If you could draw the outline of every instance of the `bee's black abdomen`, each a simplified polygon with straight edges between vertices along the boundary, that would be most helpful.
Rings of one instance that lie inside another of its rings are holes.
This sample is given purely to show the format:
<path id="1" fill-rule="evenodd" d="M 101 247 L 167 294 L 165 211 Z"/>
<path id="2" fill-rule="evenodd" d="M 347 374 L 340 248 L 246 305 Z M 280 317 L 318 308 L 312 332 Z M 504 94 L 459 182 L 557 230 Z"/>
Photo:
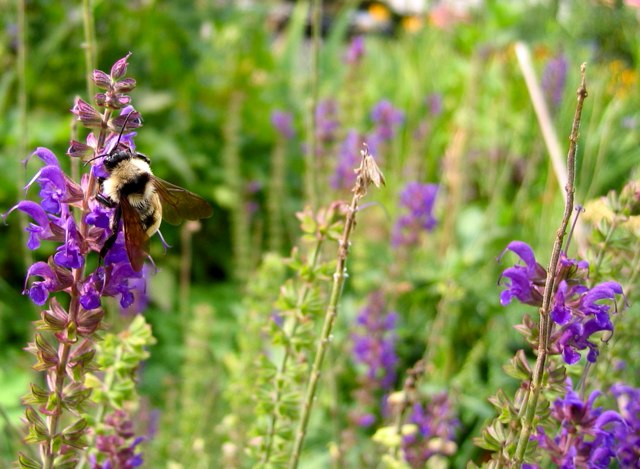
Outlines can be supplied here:
<path id="1" fill-rule="evenodd" d="M 141 194 L 145 192 L 146 187 L 150 180 L 150 174 L 146 172 L 142 172 L 137 174 L 122 185 L 120 191 L 122 195 Z"/>
<path id="2" fill-rule="evenodd" d="M 141 217 L 141 221 L 144 229 L 145 231 L 151 227 L 156 221 L 156 217 L 154 216 L 155 212 L 154 213 L 151 209 L 147 214 Z"/>

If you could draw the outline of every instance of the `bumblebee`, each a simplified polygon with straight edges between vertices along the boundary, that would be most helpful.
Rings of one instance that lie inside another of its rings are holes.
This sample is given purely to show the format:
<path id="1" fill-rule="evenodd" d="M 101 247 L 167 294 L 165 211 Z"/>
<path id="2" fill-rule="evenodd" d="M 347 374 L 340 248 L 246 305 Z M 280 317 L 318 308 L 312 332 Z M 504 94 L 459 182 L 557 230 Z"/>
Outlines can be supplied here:
<path id="1" fill-rule="evenodd" d="M 121 219 L 123 221 L 125 245 L 129 261 L 135 271 L 140 271 L 148 254 L 148 242 L 150 237 L 157 232 L 163 220 L 171 224 L 178 224 L 184 220 L 196 220 L 212 216 L 212 206 L 201 197 L 187 190 L 156 177 L 152 172 L 149 158 L 143 154 L 132 150 L 128 145 L 120 143 L 121 131 L 118 142 L 110 153 L 104 155 L 103 163 L 109 177 L 99 179 L 100 191 L 96 196 L 96 200 L 106 206 L 115 209 L 111 223 L 112 233 L 101 249 L 100 255 L 103 259 L 116 241 Z M 126 127 L 126 120 L 122 130 Z"/>

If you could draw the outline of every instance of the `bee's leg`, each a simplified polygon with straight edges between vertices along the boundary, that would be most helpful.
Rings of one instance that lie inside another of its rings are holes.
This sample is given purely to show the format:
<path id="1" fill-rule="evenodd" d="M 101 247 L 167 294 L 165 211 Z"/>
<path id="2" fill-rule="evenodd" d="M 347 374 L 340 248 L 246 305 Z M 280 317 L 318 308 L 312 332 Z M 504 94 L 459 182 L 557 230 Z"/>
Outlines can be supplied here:
<path id="1" fill-rule="evenodd" d="M 121 207 L 118 205 L 116 209 L 113 217 L 111 229 L 112 229 L 112 233 L 110 237 L 106 240 L 100 252 L 100 258 L 104 258 L 109 251 L 113 246 L 117 238 L 119 225 L 122 215 Z M 106 200 L 112 203 L 112 201 L 103 197 Z M 98 198 L 99 194 L 95 198 L 100 201 Z"/>
<path id="2" fill-rule="evenodd" d="M 114 208 L 117 204 L 114 202 L 109 198 L 98 192 L 95 197 L 96 200 L 103 205 L 109 208 Z"/>

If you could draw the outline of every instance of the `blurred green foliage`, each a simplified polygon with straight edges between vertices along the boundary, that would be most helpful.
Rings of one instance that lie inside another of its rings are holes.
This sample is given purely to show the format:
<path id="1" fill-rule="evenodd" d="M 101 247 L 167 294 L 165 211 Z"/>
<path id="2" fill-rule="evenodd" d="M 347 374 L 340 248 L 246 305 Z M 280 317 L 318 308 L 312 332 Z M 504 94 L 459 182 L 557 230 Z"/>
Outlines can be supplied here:
<path id="1" fill-rule="evenodd" d="M 530 99 L 513 51 L 514 40 L 525 40 L 532 50 L 538 76 L 550 58 L 563 53 L 569 62 L 567 80 L 553 121 L 561 143 L 569 136 L 580 63 L 587 61 L 589 98 L 585 109 L 578 156 L 577 200 L 581 203 L 623 186 L 640 160 L 638 75 L 640 42 L 638 10 L 596 2 L 568 1 L 519 2 L 489 0 L 468 19 L 440 28 L 429 22 L 417 32 L 398 30 L 393 36 L 366 36 L 364 61 L 354 78 L 343 63 L 352 2 L 338 9 L 320 53 L 320 95 L 349 105 L 341 111 L 343 131 L 353 126 L 364 133 L 371 128 L 370 108 L 386 98 L 407 115 L 400 132 L 381 156 L 388 188 L 370 196 L 371 205 L 361 211 L 354 238 L 347 285 L 332 354 L 333 385 L 325 387 L 311 424 L 304 467 L 329 467 L 328 443 L 337 441 L 344 417 L 335 428 L 326 422 L 348 410 L 356 369 L 350 361 L 350 326 L 369 291 L 385 287 L 400 315 L 397 345 L 401 373 L 427 352 L 434 366 L 426 385 L 450 390 L 458 403 L 462 428 L 452 468 L 481 455 L 470 441 L 493 411 L 485 399 L 498 388 L 517 385 L 500 370 L 523 340 L 511 329 L 521 319 L 522 307 L 499 307 L 496 258 L 510 239 L 524 239 L 540 253 L 549 252 L 562 209 L 562 195 L 551 169 Z M 237 362 L 236 352 L 247 348 L 244 321 L 257 319 L 247 311 L 246 284 L 233 281 L 231 210 L 252 201 L 258 208 L 250 215 L 247 252 L 252 271 L 257 269 L 265 249 L 265 194 L 276 133 L 269 120 L 272 110 L 292 112 L 296 134 L 287 149 L 287 198 L 281 201 L 287 224 L 287 250 L 298 242 L 294 213 L 303 208 L 303 155 L 309 99 L 309 44 L 305 36 L 306 2 L 298 2 L 285 29 L 276 33 L 267 20 L 279 2 L 260 2 L 243 9 L 232 2 L 125 0 L 93 1 L 99 68 L 104 69 L 131 50 L 129 74 L 139 82 L 132 99 L 146 121 L 136 140 L 139 150 L 152 157 L 154 172 L 213 201 L 216 213 L 193 236 L 193 285 L 187 302 L 194 312 L 178 311 L 182 247 L 179 228 L 162 227 L 172 249 L 165 255 L 154 238 L 151 251 L 161 270 L 150 285 L 152 304 L 146 314 L 158 342 L 140 377 L 140 388 L 149 408 L 161 409 L 160 428 L 145 455 L 150 468 L 190 451 L 180 431 L 195 435 L 193 454 L 214 467 L 231 439 L 226 429 L 251 425 L 251 411 L 231 417 L 248 420 L 229 425 L 228 368 Z M 77 94 L 87 100 L 81 2 L 35 0 L 27 2 L 27 149 L 45 145 L 62 157 L 71 134 L 71 105 Z M 21 294 L 26 263 L 17 216 L 0 233 L 0 405 L 16 428 L 22 412 L 18 401 L 30 378 L 30 362 L 21 349 L 28 340 L 35 310 Z M 3 22 L 0 40 L 0 209 L 3 213 L 24 195 L 20 189 L 36 171 L 34 163 L 23 169 L 19 130 L 16 3 L 0 0 Z M 404 258 L 389 248 L 389 234 L 398 214 L 398 193 L 406 182 L 415 179 L 442 184 L 436 213 L 440 226 Z M 237 149 L 241 186 L 230 185 L 224 166 L 225 128 L 234 96 L 241 96 Z M 428 114 L 424 99 L 433 93 L 442 97 L 443 112 L 430 121 L 425 141 L 415 140 L 415 131 Z M 18 444 L 11 425 L 0 424 L 0 466 L 12 459 Z M 328 187 L 329 170 L 317 174 L 324 202 L 349 197 Z M 203 422 L 195 422 L 180 414 L 194 405 L 201 401 Z M 416 159 L 422 171 L 408 176 L 403 168 Z M 346 468 L 364 462 L 349 455 Z M 337 159 L 337 145 L 327 166 L 332 169 Z M 254 340 L 260 340 L 262 327 L 253 327 Z M 112 328 L 127 321 L 113 316 Z M 257 193 L 243 189 L 256 182 Z M 50 245 L 35 254 L 44 258 Z M 276 291 L 258 298 L 276 298 Z"/>

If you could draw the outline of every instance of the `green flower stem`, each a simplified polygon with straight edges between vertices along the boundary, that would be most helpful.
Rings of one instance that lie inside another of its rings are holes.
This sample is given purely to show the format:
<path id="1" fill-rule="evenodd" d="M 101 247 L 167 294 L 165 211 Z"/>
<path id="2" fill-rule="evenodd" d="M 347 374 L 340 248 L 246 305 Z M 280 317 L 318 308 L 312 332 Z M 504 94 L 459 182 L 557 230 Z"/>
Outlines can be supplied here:
<path id="1" fill-rule="evenodd" d="M 285 333 L 286 343 L 286 347 L 275 380 L 275 388 L 273 401 L 276 406 L 282 397 L 284 378 L 286 374 L 288 362 L 292 355 L 292 351 L 290 339 L 295 337 L 297 329 L 300 323 L 299 319 L 302 313 L 302 308 L 311 289 L 309 284 L 305 283 L 301 288 L 297 298 L 293 324 L 289 333 Z M 268 429 L 263 457 L 260 463 L 261 467 L 266 465 L 270 460 L 273 447 L 274 438 L 277 428 L 278 414 L 274 411 L 271 415 Z M 319 257 L 320 252 L 325 239 L 322 235 L 318 240 L 314 248 L 309 264 L 310 271 L 315 270 Z"/>
<path id="2" fill-rule="evenodd" d="M 239 135 L 241 123 L 241 114 L 244 97 L 241 92 L 234 92 L 230 97 L 226 123 L 223 128 L 224 146 L 222 157 L 226 183 L 233 196 L 231 215 L 231 228 L 233 247 L 233 258 L 235 259 L 234 272 L 235 279 L 244 283 L 248 277 L 251 266 L 251 254 L 250 221 L 245 205 L 245 197 L 242 182 L 240 146 L 240 139 Z"/>
<path id="3" fill-rule="evenodd" d="M 27 61 L 26 0 L 19 0 L 17 6 L 17 29 L 18 33 L 17 64 L 18 90 L 18 153 L 20 159 L 25 158 L 28 150 L 28 131 L 27 114 L 28 104 L 26 67 Z M 27 215 L 21 211 L 18 218 L 21 236 L 23 241 L 20 245 L 23 252 L 21 253 L 25 263 L 25 271 L 33 262 L 33 255 L 31 251 L 23 247 L 27 245 Z M 27 177 L 16 178 L 17 186 L 17 193 L 21 193 L 24 189 L 23 182 Z M 18 159 L 19 170 L 26 176 L 26 170 Z"/>
<path id="4" fill-rule="evenodd" d="M 346 264 L 350 242 L 351 234 L 355 226 L 356 216 L 359 201 L 366 194 L 368 186 L 372 183 L 379 187 L 385 180 L 366 148 L 362 153 L 363 158 L 360 166 L 356 171 L 357 177 L 353 191 L 354 195 L 348 208 L 343 233 L 339 241 L 336 270 L 333 276 L 333 281 L 331 293 L 320 338 L 317 345 L 315 357 L 310 374 L 306 392 L 302 407 L 302 412 L 297 429 L 294 445 L 289 462 L 289 469 L 296 469 L 298 465 L 317 388 L 325 355 L 329 344 L 332 340 L 332 332 L 334 323 L 338 313 L 338 305 L 347 275 Z"/>
<path id="5" fill-rule="evenodd" d="M 306 182 L 305 187 L 306 191 L 305 195 L 314 212 L 318 204 L 318 198 L 316 184 L 317 166 L 316 162 L 317 144 L 317 118 L 316 111 L 319 98 L 319 54 L 321 38 L 320 36 L 322 5 L 322 0 L 312 0 L 311 7 L 312 28 L 313 32 L 311 47 L 311 89 L 309 105 L 309 127 L 308 131 L 309 149 L 306 153 L 305 160 L 305 178 Z"/>
<path id="6" fill-rule="evenodd" d="M 88 99 L 91 99 L 95 93 L 95 85 L 91 79 L 92 73 L 96 66 L 96 51 L 97 49 L 96 44 L 92 4 L 91 0 L 83 0 L 83 25 L 85 41 L 84 42 L 83 47 L 85 51 L 85 59 L 87 86 Z"/>
<path id="7" fill-rule="evenodd" d="M 534 425 L 538 402 L 542 389 L 545 367 L 548 356 L 548 348 L 552 325 L 550 314 L 551 301 L 556 289 L 555 278 L 563 242 L 573 210 L 575 186 L 576 151 L 583 105 L 587 95 L 585 76 L 586 64 L 581 65 L 581 82 L 577 92 L 577 104 L 570 136 L 570 143 L 567 158 L 567 183 L 565 187 L 566 195 L 564 213 L 560 227 L 557 231 L 550 262 L 548 268 L 542 306 L 540 310 L 540 337 L 538 345 L 538 354 L 534 369 L 530 391 L 530 398 L 527 404 L 515 454 L 515 460 L 518 466 L 522 464 Z"/>
<path id="8" fill-rule="evenodd" d="M 286 200 L 285 193 L 286 155 L 285 138 L 279 137 L 277 141 L 272 155 L 271 168 L 271 173 L 269 179 L 269 190 L 267 195 L 268 223 L 268 230 L 269 248 L 272 252 L 281 253 L 284 239 L 284 225 L 282 213 L 282 203 Z"/>

